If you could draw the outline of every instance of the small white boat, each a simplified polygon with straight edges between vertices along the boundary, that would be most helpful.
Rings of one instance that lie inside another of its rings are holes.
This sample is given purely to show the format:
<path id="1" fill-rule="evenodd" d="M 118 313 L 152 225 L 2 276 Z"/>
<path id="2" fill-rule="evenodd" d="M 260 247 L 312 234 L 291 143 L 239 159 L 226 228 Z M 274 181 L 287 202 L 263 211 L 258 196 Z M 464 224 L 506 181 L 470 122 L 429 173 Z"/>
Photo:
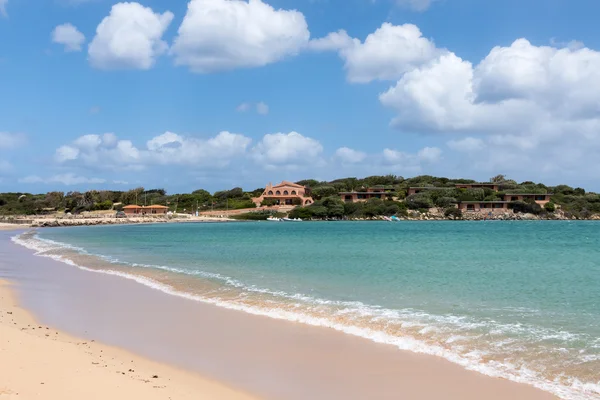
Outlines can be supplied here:
<path id="1" fill-rule="evenodd" d="M 270 217 L 267 218 L 267 221 L 281 222 L 282 220 L 282 219 L 270 216 Z"/>
<path id="2" fill-rule="evenodd" d="M 282 221 L 289 222 L 302 222 L 302 219 L 298 218 L 293 219 L 289 218 L 283 218 Z"/>

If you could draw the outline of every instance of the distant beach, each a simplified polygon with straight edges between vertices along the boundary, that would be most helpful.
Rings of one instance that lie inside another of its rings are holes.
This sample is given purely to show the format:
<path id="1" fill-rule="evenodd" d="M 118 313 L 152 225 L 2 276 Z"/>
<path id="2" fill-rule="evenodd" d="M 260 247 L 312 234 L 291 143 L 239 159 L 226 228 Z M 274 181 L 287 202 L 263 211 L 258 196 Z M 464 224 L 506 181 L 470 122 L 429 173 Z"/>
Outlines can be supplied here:
<path id="1" fill-rule="evenodd" d="M 222 253 L 217 243 L 220 237 L 239 243 L 252 239 L 243 232 L 253 232 L 258 225 L 271 231 L 263 231 L 260 236 L 282 235 L 297 245 L 315 249 L 285 224 L 263 224 L 249 223 L 226 225 L 160 225 L 77 228 L 77 241 L 69 234 L 70 228 L 44 231 L 50 234 L 53 241 L 41 241 L 30 235 L 20 237 L 47 257 L 34 257 L 30 251 L 9 241 L 12 232 L 3 233 L 1 249 L 12 256 L 3 260 L 0 275 L 17 282 L 23 304 L 49 325 L 77 336 L 117 346 L 155 360 L 184 368 L 262 398 L 287 399 L 326 398 L 362 399 L 366 398 L 393 399 L 400 391 L 415 399 L 453 398 L 457 399 L 504 398 L 545 399 L 553 396 L 529 386 L 479 374 L 434 356 L 398 350 L 397 346 L 384 345 L 353 336 L 352 327 L 341 329 L 353 312 L 352 297 L 338 313 L 336 329 L 347 331 L 348 335 L 327 328 L 298 324 L 304 317 L 295 317 L 281 304 L 269 314 L 278 318 L 297 322 L 280 321 L 251 314 L 263 314 L 264 302 L 281 301 L 263 288 L 277 289 L 278 283 L 262 280 L 263 289 L 240 275 L 233 281 L 232 258 L 236 253 Z M 194 257 L 204 265 L 204 272 L 191 280 L 178 265 L 187 261 L 169 255 L 171 251 L 188 249 L 187 238 L 194 238 L 194 248 L 214 249 L 222 263 L 208 253 Z M 172 271 L 123 263 L 130 259 L 139 263 L 150 264 L 154 253 L 142 254 L 136 248 L 147 241 L 160 250 L 161 256 L 169 257 Z M 345 224 L 315 224 L 303 225 L 306 229 L 332 227 L 329 236 L 345 231 Z M 596 398 L 593 393 L 563 391 L 562 398 L 578 399 Z M 462 339 L 448 331 L 447 342 L 453 349 L 472 333 L 465 331 Z M 414 225 L 383 223 L 363 225 L 379 230 L 402 226 L 414 230 Z M 235 246 L 248 267 L 255 265 L 253 257 L 242 253 L 249 242 Z M 102 250 L 108 237 L 118 238 L 125 247 L 110 245 L 113 253 Z M 299 310 L 307 300 L 295 295 L 285 302 Z M 419 320 L 412 317 L 416 332 L 441 328 L 421 326 Z M 96 274 L 68 265 L 65 261 L 93 271 L 108 272 L 114 275 Z M 171 244 L 166 247 L 159 237 L 165 229 Z M 327 312 L 328 305 L 312 306 L 315 313 Z M 367 279 L 355 297 L 373 285 Z M 565 222 L 534 222 L 529 224 L 546 226 Z M 322 313 L 322 323 L 315 320 L 310 324 L 330 326 Z M 375 257 L 368 265 L 385 268 Z M 409 335 L 411 331 L 407 320 L 401 324 Z M 421 352 L 408 341 L 403 347 Z M 293 251 L 287 253 L 291 260 L 299 260 Z M 310 259 L 304 258 L 300 265 L 310 266 Z M 303 285 L 299 274 L 292 282 Z M 68 248 L 58 244 L 67 239 L 70 244 Z M 418 303 L 424 300 L 404 292 Z M 221 270 L 221 275 L 210 272 L 213 267 Z M 109 286 L 112 294 L 107 299 L 105 291 Z M 161 291 L 181 294 L 177 296 L 165 295 Z M 96 247 L 85 244 L 92 238 Z M 239 301 L 244 298 L 249 302 L 244 306 Z M 518 315 L 525 311 L 507 310 Z M 434 227 L 433 223 L 415 226 Z M 263 275 L 267 271 L 252 270 Z M 103 258 L 97 258 L 96 253 L 104 254 Z M 442 224 L 447 227 L 464 225 Z M 326 385 L 321 376 L 327 376 Z M 206 302 L 222 305 L 217 307 Z"/>

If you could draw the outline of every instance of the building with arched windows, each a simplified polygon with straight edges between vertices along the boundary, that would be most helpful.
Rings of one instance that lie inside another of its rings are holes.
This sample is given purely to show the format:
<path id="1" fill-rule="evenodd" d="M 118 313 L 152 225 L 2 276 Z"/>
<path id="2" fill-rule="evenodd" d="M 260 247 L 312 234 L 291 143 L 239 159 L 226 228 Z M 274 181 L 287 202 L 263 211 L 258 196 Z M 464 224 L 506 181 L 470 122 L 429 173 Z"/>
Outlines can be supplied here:
<path id="1" fill-rule="evenodd" d="M 313 203 L 310 188 L 287 181 L 283 181 L 277 185 L 268 184 L 261 196 L 251 199 L 258 207 L 266 200 L 272 200 L 273 205 L 300 205 L 305 206 Z"/>

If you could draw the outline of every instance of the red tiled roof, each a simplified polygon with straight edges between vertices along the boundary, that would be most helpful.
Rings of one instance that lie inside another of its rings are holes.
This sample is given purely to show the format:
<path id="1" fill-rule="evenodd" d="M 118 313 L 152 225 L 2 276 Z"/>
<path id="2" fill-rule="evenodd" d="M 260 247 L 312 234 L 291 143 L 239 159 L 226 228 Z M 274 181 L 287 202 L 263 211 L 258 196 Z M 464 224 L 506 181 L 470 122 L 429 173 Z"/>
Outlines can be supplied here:
<path id="1" fill-rule="evenodd" d="M 125 209 L 136 209 L 143 208 L 143 207 L 136 205 L 128 205 L 122 208 Z"/>

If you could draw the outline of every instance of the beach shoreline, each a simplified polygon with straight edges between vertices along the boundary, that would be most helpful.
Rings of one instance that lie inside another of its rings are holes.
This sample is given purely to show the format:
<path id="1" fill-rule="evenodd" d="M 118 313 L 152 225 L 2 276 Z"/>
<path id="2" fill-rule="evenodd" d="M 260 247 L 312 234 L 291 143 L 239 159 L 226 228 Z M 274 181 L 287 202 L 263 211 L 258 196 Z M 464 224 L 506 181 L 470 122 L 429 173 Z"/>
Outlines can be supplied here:
<path id="1" fill-rule="evenodd" d="M 360 399 L 371 395 L 377 399 L 397 398 L 395 394 L 400 391 L 415 399 L 502 399 L 506 398 L 539 399 L 553 399 L 553 395 L 526 385 L 482 375 L 436 357 L 397 350 L 392 346 L 375 343 L 328 329 L 252 315 L 169 295 L 121 277 L 89 272 L 50 259 L 33 256 L 29 250 L 10 242 L 10 231 L 0 236 L 0 249 L 12 255 L 0 267 L 0 275 L 16 283 L 25 306 L 45 323 L 74 335 L 132 351 L 144 357 L 191 371 L 205 377 L 265 398 L 283 399 L 324 398 Z M 106 300 L 104 292 L 111 287 L 111 298 Z M 145 344 L 136 339 L 136 335 L 144 335 Z M 176 326 L 186 326 L 183 330 L 167 329 Z M 245 332 L 239 338 L 234 332 Z M 158 322 L 151 315 L 161 316 Z"/>
<path id="2" fill-rule="evenodd" d="M 200 396 L 207 399 L 222 400 L 251 400 L 256 398 L 190 372 L 149 360 L 121 349 L 105 345 L 94 341 L 77 338 L 63 332 L 39 323 L 30 312 L 20 306 L 13 286 L 9 281 L 0 279 L 0 357 L 0 377 L 0 399 L 42 399 L 47 400 L 84 399 L 123 399 L 140 398 L 155 400 L 170 398 L 177 399 L 196 399 Z"/>

